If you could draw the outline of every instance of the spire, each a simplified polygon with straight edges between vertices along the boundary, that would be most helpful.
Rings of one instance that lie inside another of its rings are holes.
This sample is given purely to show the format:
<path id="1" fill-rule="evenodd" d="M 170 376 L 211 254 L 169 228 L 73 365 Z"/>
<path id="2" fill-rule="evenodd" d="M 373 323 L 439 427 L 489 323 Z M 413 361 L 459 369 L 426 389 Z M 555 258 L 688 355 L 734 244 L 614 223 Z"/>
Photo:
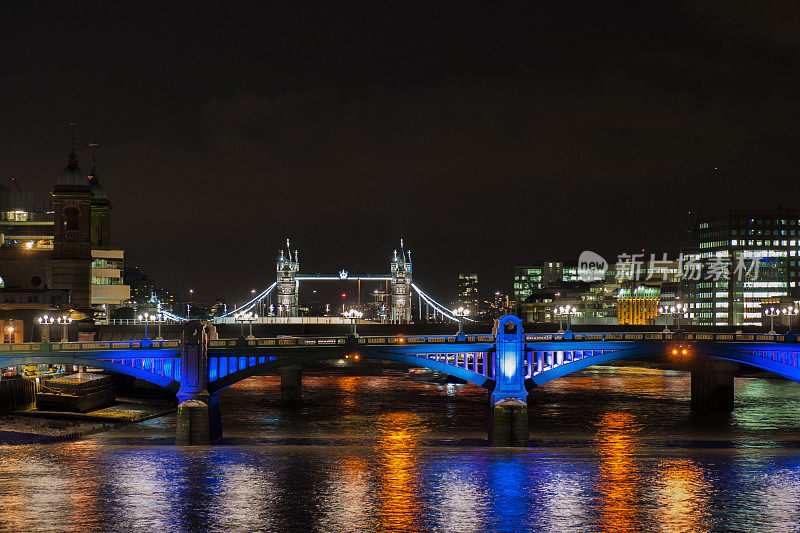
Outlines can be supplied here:
<path id="1" fill-rule="evenodd" d="M 90 142 L 89 144 L 89 148 L 91 152 L 91 169 L 89 175 L 90 177 L 95 178 L 97 177 L 96 168 L 96 150 L 99 144 Z"/>
<path id="2" fill-rule="evenodd" d="M 70 122 L 71 132 L 71 149 L 70 153 L 68 157 L 68 167 L 73 168 L 78 168 L 78 163 L 76 153 L 76 134 L 77 122 Z"/>
<path id="3" fill-rule="evenodd" d="M 79 167 L 76 152 L 76 132 L 77 122 L 71 122 L 70 125 L 72 129 L 72 136 L 71 149 L 68 157 L 68 161 L 67 165 L 61 173 L 56 183 L 56 186 L 79 187 L 83 188 L 89 186 L 86 176 Z"/>

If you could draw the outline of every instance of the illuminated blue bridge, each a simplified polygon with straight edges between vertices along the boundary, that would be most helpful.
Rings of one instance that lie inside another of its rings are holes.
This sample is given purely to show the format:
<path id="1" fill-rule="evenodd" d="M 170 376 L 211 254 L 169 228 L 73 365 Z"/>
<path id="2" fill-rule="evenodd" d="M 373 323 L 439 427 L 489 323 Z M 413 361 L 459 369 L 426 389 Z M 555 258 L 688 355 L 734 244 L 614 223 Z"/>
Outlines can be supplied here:
<path id="1" fill-rule="evenodd" d="M 622 359 L 673 353 L 692 364 L 692 402 L 710 406 L 732 404 L 734 363 L 744 363 L 800 382 L 800 345 L 793 336 L 719 333 L 649 333 L 525 334 L 519 317 L 508 315 L 497 321 L 493 332 L 482 335 L 453 335 L 312 337 L 208 340 L 204 324 L 189 322 L 180 341 L 36 343 L 0 344 L 0 366 L 5 368 L 24 364 L 43 364 L 89 366 L 133 376 L 175 391 L 180 401 L 177 442 L 188 444 L 210 442 L 221 436 L 218 391 L 256 374 L 278 370 L 282 378 L 282 393 L 287 401 L 299 400 L 302 364 L 348 356 L 393 361 L 443 372 L 489 390 L 493 404 L 490 440 L 495 445 L 524 445 L 528 439 L 527 391 L 551 380 L 594 365 Z"/>

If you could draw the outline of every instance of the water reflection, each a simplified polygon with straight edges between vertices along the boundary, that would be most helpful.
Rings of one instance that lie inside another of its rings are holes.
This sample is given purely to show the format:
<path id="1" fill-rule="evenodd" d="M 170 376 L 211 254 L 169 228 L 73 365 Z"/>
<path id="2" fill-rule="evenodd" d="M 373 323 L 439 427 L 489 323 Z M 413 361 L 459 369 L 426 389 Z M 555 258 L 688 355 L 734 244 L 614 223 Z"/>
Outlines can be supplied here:
<path id="1" fill-rule="evenodd" d="M 341 399 L 342 407 L 348 411 L 354 408 L 357 402 L 357 385 L 360 380 L 359 377 L 353 376 L 343 376 L 338 381 L 338 385 L 341 392 Z"/>
<path id="2" fill-rule="evenodd" d="M 0 447 L 0 531 L 199 531 L 206 530 L 335 531 L 606 531 L 651 530 L 680 531 L 726 530 L 749 531 L 798 530 L 800 519 L 800 476 L 798 386 L 769 380 L 746 388 L 732 422 L 714 426 L 706 416 L 694 421 L 686 396 L 670 397 L 688 390 L 688 375 L 617 372 L 606 367 L 602 371 L 561 379 L 531 392 L 534 447 L 514 450 L 492 449 L 479 444 L 485 436 L 487 409 L 485 391 L 469 386 L 448 387 L 405 382 L 398 377 L 310 376 L 304 383 L 304 408 L 293 411 L 280 410 L 277 378 L 257 376 L 222 392 L 227 440 L 219 446 L 189 448 L 152 444 L 167 441 L 174 435 L 175 417 L 166 417 L 69 444 Z"/>
<path id="3" fill-rule="evenodd" d="M 381 480 L 378 493 L 380 528 L 387 531 L 416 531 L 420 529 L 418 521 L 419 517 L 417 510 L 418 505 L 417 452 L 420 433 L 418 417 L 408 413 L 396 412 L 384 415 L 379 418 L 377 426 L 378 436 L 377 447 L 379 466 L 381 470 Z"/>
<path id="4" fill-rule="evenodd" d="M 687 459 L 661 461 L 656 470 L 657 474 L 654 481 L 654 488 L 657 494 L 656 498 L 657 503 L 654 521 L 661 525 L 661 530 L 678 532 L 687 531 L 706 531 L 710 529 L 708 512 L 710 500 L 711 485 L 706 481 L 703 470 L 694 461 Z"/>
<path id="5" fill-rule="evenodd" d="M 600 469 L 599 490 L 602 496 L 599 510 L 602 530 L 610 532 L 638 531 L 637 509 L 639 504 L 640 475 L 635 456 L 638 443 L 635 435 L 641 428 L 632 414 L 625 412 L 608 412 L 603 415 L 597 424 L 598 428 L 597 445 L 600 458 Z"/>
<path id="6" fill-rule="evenodd" d="M 344 457 L 334 465 L 335 472 L 332 472 L 328 488 L 329 495 L 326 499 L 326 514 L 322 521 L 322 529 L 328 531 L 362 531 L 368 529 L 373 529 L 375 501 L 373 495 L 373 479 L 371 479 L 371 469 L 369 463 L 361 457 L 354 454 Z"/>

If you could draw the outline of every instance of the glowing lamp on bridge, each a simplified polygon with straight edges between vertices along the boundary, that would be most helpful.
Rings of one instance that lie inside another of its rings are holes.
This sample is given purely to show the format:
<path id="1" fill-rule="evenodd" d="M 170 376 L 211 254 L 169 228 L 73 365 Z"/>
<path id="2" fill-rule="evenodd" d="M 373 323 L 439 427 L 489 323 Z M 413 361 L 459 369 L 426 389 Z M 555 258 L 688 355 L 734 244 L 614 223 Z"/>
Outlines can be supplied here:
<path id="1" fill-rule="evenodd" d="M 255 338 L 252 331 L 252 326 L 253 322 L 258 320 L 258 314 L 254 313 L 251 310 L 246 312 L 242 312 L 234 314 L 234 321 L 240 322 L 241 328 L 241 337 L 244 337 L 244 323 L 247 322 L 249 323 L 249 333 L 247 337 L 248 340 L 254 340 Z"/>
<path id="2" fill-rule="evenodd" d="M 770 331 L 767 333 L 773 335 L 777 333 L 774 329 L 774 320 L 776 316 L 780 316 L 781 310 L 771 307 L 769 308 L 764 310 L 764 315 L 770 317 Z"/>
<path id="3" fill-rule="evenodd" d="M 799 315 L 800 311 L 799 309 L 792 306 L 789 306 L 781 310 L 781 313 L 787 316 L 788 328 L 788 334 L 792 334 L 792 323 L 793 317 Z"/>
<path id="4" fill-rule="evenodd" d="M 51 316 L 47 315 L 43 315 L 37 319 L 37 320 L 41 327 L 41 342 L 50 342 L 50 325 L 55 322 L 55 318 Z"/>
<path id="5" fill-rule="evenodd" d="M 465 308 L 462 306 L 452 310 L 452 315 L 457 318 L 459 328 L 458 331 L 458 340 L 463 340 L 464 335 L 463 332 L 463 319 L 467 317 L 470 313 L 470 310 Z"/>
<path id="6" fill-rule="evenodd" d="M 353 308 L 352 308 L 347 311 L 342 313 L 343 318 L 352 319 L 352 335 L 357 337 L 356 328 L 356 324 L 357 320 L 363 317 L 363 312 Z"/>

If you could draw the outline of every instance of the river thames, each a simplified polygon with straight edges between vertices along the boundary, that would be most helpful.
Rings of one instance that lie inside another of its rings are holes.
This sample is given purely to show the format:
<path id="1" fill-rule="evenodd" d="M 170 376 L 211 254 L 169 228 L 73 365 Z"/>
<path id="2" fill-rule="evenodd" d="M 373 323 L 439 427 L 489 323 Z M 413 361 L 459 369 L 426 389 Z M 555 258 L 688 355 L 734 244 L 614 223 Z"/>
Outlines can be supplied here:
<path id="1" fill-rule="evenodd" d="M 174 446 L 175 414 L 63 444 L 0 446 L 0 528 L 4 531 L 455 531 L 800 531 L 800 385 L 782 380 L 743 378 L 736 379 L 736 409 L 729 413 L 699 413 L 689 408 L 690 380 L 686 373 L 638 368 L 598 367 L 552 382 L 530 393 L 531 445 L 525 449 L 494 449 L 486 447 L 488 404 L 486 391 L 472 385 L 439 385 L 404 381 L 401 373 L 372 376 L 305 374 L 301 409 L 281 410 L 279 403 L 279 377 L 257 376 L 227 389 L 221 394 L 224 439 L 219 445 L 191 448 Z"/>

